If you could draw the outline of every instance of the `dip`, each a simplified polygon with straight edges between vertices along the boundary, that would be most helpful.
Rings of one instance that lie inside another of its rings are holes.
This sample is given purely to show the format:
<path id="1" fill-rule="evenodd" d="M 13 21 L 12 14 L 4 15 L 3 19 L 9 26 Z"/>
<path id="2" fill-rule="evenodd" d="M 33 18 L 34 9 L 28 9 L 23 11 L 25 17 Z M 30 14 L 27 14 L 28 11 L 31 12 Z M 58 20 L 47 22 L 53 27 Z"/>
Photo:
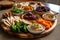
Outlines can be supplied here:
<path id="1" fill-rule="evenodd" d="M 34 34 L 40 33 L 44 31 L 45 29 L 45 28 L 42 24 L 34 23 L 31 25 L 30 25 L 27 27 L 28 31 Z"/>
<path id="2" fill-rule="evenodd" d="M 54 20 L 55 18 L 56 17 L 52 14 L 46 13 L 47 14 L 43 14 L 42 17 L 47 20 Z"/>

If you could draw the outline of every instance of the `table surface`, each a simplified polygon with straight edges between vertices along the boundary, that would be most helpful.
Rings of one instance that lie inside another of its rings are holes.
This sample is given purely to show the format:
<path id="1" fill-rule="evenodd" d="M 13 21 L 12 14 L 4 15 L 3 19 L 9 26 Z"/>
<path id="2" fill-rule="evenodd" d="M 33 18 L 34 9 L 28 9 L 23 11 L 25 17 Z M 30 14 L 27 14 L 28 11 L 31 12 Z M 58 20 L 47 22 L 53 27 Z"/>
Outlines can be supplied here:
<path id="1" fill-rule="evenodd" d="M 0 29 L 0 40 L 60 40 L 60 14 L 58 14 L 57 17 L 58 21 L 56 26 L 53 32 L 46 36 L 42 38 L 36 39 L 21 39 L 12 37 L 6 34 L 2 31 Z M 52 10 L 58 13 L 60 13 L 60 6 L 58 5 L 47 3 L 46 2 L 46 6 L 47 6 Z M 0 16 L 2 16 L 2 12 L 3 13 L 7 11 L 9 10 L 3 10 L 1 11 L 0 12 Z"/>

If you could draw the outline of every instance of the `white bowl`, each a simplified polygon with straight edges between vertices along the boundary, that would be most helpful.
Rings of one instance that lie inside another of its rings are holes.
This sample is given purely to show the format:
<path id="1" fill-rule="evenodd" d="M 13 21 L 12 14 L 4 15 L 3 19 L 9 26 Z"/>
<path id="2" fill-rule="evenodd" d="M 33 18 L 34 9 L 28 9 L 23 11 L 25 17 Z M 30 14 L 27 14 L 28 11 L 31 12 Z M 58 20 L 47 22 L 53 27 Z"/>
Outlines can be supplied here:
<path id="1" fill-rule="evenodd" d="M 54 21 L 56 18 L 56 16 L 52 16 L 54 17 L 50 19 L 47 19 L 45 16 L 47 15 L 45 14 L 43 14 L 42 17 L 47 20 Z M 52 13 L 51 15 L 53 15 Z"/>
<path id="2" fill-rule="evenodd" d="M 42 15 L 42 19 L 43 18 L 47 20 L 54 21 L 56 19 L 56 15 L 53 14 L 57 14 L 51 11 L 48 12 L 46 12 L 46 13 Z M 50 14 L 54 17 L 50 19 L 45 18 L 46 14 Z"/>
<path id="3" fill-rule="evenodd" d="M 39 31 L 36 31 L 29 29 L 31 26 L 32 25 L 28 25 L 27 28 L 30 33 L 37 34 L 41 33 L 45 31 L 45 27 L 41 24 L 39 24 L 43 29 Z"/>

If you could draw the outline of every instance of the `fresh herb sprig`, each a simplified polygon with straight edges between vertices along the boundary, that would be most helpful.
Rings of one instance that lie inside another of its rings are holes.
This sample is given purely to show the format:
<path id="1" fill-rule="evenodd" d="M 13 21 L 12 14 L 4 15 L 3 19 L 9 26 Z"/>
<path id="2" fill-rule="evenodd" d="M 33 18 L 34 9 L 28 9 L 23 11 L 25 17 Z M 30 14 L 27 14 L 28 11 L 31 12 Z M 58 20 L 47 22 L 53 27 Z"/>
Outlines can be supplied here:
<path id="1" fill-rule="evenodd" d="M 28 32 L 27 29 L 28 24 L 26 24 L 23 22 L 16 22 L 15 24 L 10 26 L 11 30 L 15 32 Z"/>
<path id="2" fill-rule="evenodd" d="M 15 7 L 13 7 L 12 10 L 12 12 L 17 13 L 18 13 L 22 14 L 23 12 L 23 10 L 19 8 Z"/>

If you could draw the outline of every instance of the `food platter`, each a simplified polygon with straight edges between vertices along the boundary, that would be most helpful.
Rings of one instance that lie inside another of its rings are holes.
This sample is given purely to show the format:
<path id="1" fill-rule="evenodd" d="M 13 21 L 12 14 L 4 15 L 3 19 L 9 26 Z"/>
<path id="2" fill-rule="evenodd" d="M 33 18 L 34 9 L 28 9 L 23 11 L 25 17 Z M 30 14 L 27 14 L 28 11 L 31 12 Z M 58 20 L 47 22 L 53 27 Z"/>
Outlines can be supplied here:
<path id="1" fill-rule="evenodd" d="M 15 3 L 12 8 L 13 9 L 9 10 L 10 11 L 3 14 L 2 13 L 1 23 L 0 21 L 2 29 L 10 35 L 13 35 L 14 37 L 14 35 L 20 38 L 39 38 L 44 36 L 45 35 L 46 35 L 52 31 L 55 27 L 57 23 L 56 15 L 54 14 L 57 14 L 53 12 L 50 10 L 51 9 L 47 7 L 40 2 L 22 2 L 18 3 Z"/>

